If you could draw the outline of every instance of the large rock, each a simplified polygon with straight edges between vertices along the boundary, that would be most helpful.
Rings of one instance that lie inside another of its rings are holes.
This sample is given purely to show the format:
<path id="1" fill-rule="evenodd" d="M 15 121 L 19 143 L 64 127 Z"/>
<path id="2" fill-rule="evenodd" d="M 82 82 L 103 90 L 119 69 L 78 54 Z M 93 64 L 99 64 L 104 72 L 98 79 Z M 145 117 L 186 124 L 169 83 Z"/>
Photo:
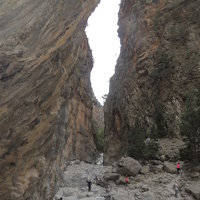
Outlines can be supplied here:
<path id="1" fill-rule="evenodd" d="M 190 174 L 190 177 L 196 179 L 200 176 L 200 173 L 196 171 L 192 171 Z"/>
<path id="2" fill-rule="evenodd" d="M 92 98 L 93 97 L 90 81 L 90 72 L 92 68 L 92 56 L 84 29 L 87 23 L 88 18 L 98 3 L 98 0 L 89 0 L 85 1 L 75 0 L 55 1 L 57 0 L 0 0 L 0 7 L 0 123 L 0 176 L 2 181 L 0 181 L 0 199 L 5 200 L 16 199 L 14 200 L 31 199 L 37 200 L 46 199 L 52 199 L 55 192 L 62 177 L 62 171 L 65 166 L 66 161 L 74 159 L 84 160 L 90 162 L 94 161 L 96 154 L 96 150 L 93 139 L 92 124 L 92 111 L 93 107 Z"/>
<path id="3" fill-rule="evenodd" d="M 192 195 L 195 199 L 200 200 L 200 181 L 194 181 L 196 182 L 192 182 L 192 184 L 191 184 L 184 189 L 189 193 L 192 194 Z"/>
<path id="4" fill-rule="evenodd" d="M 176 174 L 176 164 L 171 162 L 166 162 L 168 161 L 164 162 L 163 169 L 167 172 L 172 174 Z"/>
<path id="5" fill-rule="evenodd" d="M 130 157 L 125 157 L 124 159 L 124 157 L 120 159 L 117 163 L 116 168 L 116 172 L 122 175 L 135 176 L 138 174 L 141 168 L 141 167 L 140 163 L 136 160 Z"/>
<path id="6" fill-rule="evenodd" d="M 107 172 L 109 173 L 105 173 L 103 177 L 105 181 L 116 181 L 119 177 L 120 175 L 117 173 L 111 172 Z"/>

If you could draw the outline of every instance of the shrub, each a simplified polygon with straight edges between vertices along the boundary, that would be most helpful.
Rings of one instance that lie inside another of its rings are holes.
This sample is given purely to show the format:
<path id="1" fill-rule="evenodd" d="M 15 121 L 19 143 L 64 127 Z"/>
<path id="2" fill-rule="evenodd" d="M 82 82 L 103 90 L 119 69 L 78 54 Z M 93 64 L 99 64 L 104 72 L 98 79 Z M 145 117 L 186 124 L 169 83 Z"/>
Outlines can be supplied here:
<path id="1" fill-rule="evenodd" d="M 156 129 L 154 126 L 152 133 L 153 131 L 153 135 L 156 137 L 157 136 L 158 138 L 162 138 L 166 136 L 167 135 L 167 131 L 165 127 L 165 120 L 163 114 L 164 111 L 162 105 L 160 105 L 159 103 L 155 105 L 154 121 L 156 125 Z"/>
<path id="2" fill-rule="evenodd" d="M 158 151 L 158 146 L 154 140 L 152 140 L 149 144 L 145 144 L 146 136 L 144 129 L 142 128 L 141 127 L 138 120 L 136 120 L 135 126 L 130 129 L 128 135 L 128 155 L 133 158 L 142 160 L 145 159 L 149 159 L 153 158 Z"/>
<path id="3" fill-rule="evenodd" d="M 98 151 L 101 152 L 103 152 L 104 146 L 104 129 L 103 127 L 99 127 L 96 121 L 93 120 L 93 127 L 94 135 L 93 133 L 94 141 L 94 142 Z"/>
<path id="4" fill-rule="evenodd" d="M 187 150 L 186 150 L 183 152 L 187 152 L 187 154 L 184 154 L 184 156 L 188 156 L 189 160 L 190 159 L 196 160 L 194 161 L 200 160 L 200 89 L 198 89 L 187 94 L 186 97 L 185 112 L 184 110 L 181 120 L 180 131 L 181 129 L 181 134 L 186 137 L 187 141 Z M 188 151 L 189 150 L 190 153 L 189 154 Z"/>
<path id="5" fill-rule="evenodd" d="M 158 50 L 158 51 L 155 55 L 154 61 L 155 59 L 156 63 L 154 66 L 154 68 L 151 73 L 150 76 L 153 81 L 153 82 L 156 86 L 158 85 L 160 81 L 167 80 L 174 74 L 175 64 L 171 56 L 166 53 L 160 50 Z"/>
<path id="6" fill-rule="evenodd" d="M 103 152 L 104 146 L 104 128 L 99 128 L 97 132 L 97 137 L 96 135 L 97 139 L 96 144 L 98 151 Z"/>

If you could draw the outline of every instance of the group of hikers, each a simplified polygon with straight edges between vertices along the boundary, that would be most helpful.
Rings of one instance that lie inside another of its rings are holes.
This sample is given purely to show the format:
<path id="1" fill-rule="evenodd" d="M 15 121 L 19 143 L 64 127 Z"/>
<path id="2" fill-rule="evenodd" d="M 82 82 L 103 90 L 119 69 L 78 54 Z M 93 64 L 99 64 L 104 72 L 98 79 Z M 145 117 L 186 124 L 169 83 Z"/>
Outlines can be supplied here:
<path id="1" fill-rule="evenodd" d="M 178 198 L 178 196 L 179 188 L 178 183 L 176 179 L 174 187 L 175 191 L 175 197 Z M 182 170 L 180 166 L 180 163 L 177 163 L 176 168 L 177 177 L 179 174 L 182 174 Z M 88 192 L 92 192 L 91 191 L 92 182 L 91 179 L 89 179 L 87 180 Z M 125 177 L 125 185 L 127 189 L 127 187 L 129 182 L 129 178 L 127 174 Z M 62 198 L 61 196 L 59 200 L 62 200 Z"/>
<path id="2" fill-rule="evenodd" d="M 174 187 L 175 191 L 175 197 L 178 197 L 178 193 L 179 189 L 177 180 L 176 179 Z M 180 166 L 180 163 L 177 163 L 176 170 L 177 176 L 180 174 L 182 174 L 182 170 Z M 88 181 L 87 179 L 88 191 L 89 193 L 91 190 L 91 188 L 92 182 L 90 178 Z M 129 178 L 127 174 L 125 177 L 125 186 L 127 187 L 129 182 Z"/>

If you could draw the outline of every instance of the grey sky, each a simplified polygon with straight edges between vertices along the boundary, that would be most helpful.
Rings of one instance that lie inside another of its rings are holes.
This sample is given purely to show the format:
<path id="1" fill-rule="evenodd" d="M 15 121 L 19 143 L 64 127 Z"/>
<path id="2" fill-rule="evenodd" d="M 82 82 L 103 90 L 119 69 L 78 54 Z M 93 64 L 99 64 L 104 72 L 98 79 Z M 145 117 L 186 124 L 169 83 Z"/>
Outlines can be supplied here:
<path id="1" fill-rule="evenodd" d="M 94 65 L 93 69 L 91 73 L 91 81 L 94 93 L 100 103 L 104 103 L 102 97 L 104 94 L 108 94 L 109 88 L 109 81 L 110 77 L 114 74 L 114 70 L 119 53 L 120 49 L 120 42 L 117 33 L 118 26 L 117 25 L 120 0 L 101 0 L 101 2 L 93 13 L 90 17 L 88 21 L 88 25 L 86 31 L 89 41 L 90 47 L 91 47 L 94 60 Z"/>

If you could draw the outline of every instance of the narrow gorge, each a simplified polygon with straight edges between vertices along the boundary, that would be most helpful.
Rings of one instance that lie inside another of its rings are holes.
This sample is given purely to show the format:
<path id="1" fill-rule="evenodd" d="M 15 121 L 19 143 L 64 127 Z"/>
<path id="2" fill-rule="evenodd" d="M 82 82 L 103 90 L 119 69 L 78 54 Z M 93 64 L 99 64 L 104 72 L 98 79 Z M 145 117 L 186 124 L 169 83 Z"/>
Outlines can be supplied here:
<path id="1" fill-rule="evenodd" d="M 97 128 L 103 126 L 102 108 L 94 96 L 91 86 L 90 75 L 93 65 L 93 58 L 85 31 L 88 18 L 98 5 L 101 0 L 0 0 L 0 7 L 0 200 L 52 200 L 62 184 L 64 178 L 71 178 L 70 170 L 67 177 L 62 174 L 67 168 L 75 173 L 79 170 L 85 174 L 83 167 L 94 168 L 90 163 L 94 163 L 99 154 L 98 140 L 96 134 Z M 120 5 L 118 34 L 121 42 L 121 50 L 113 76 L 110 80 L 110 88 L 108 96 L 103 108 L 105 117 L 104 160 L 105 165 L 112 164 L 123 156 L 129 155 L 145 163 L 150 159 L 152 165 L 160 166 L 152 168 L 156 174 L 161 172 L 170 188 L 173 176 L 168 177 L 162 170 L 164 161 L 177 162 L 180 158 L 179 149 L 186 146 L 182 138 L 193 142 L 193 149 L 189 148 L 190 157 L 198 162 L 200 158 L 200 114 L 200 22 L 200 0 L 122 0 Z M 183 119 L 194 119 L 190 128 L 181 125 Z M 162 195 L 149 197 L 145 197 L 140 195 L 132 199 L 161 199 Z M 198 163 L 195 169 L 195 178 L 199 181 L 200 168 Z M 94 173 L 104 173 L 105 169 L 96 167 Z M 184 190 L 182 200 L 194 199 L 186 195 Z M 80 166 L 71 166 L 74 161 L 81 162 Z M 200 195 L 198 188 L 194 198 L 198 199 Z M 150 185 L 154 177 L 147 177 Z M 157 174 L 156 184 L 160 183 L 160 178 Z M 72 184 L 65 180 L 67 187 Z M 150 148 L 146 149 L 146 144 L 150 144 Z M 139 176 L 136 181 L 141 181 Z"/>

